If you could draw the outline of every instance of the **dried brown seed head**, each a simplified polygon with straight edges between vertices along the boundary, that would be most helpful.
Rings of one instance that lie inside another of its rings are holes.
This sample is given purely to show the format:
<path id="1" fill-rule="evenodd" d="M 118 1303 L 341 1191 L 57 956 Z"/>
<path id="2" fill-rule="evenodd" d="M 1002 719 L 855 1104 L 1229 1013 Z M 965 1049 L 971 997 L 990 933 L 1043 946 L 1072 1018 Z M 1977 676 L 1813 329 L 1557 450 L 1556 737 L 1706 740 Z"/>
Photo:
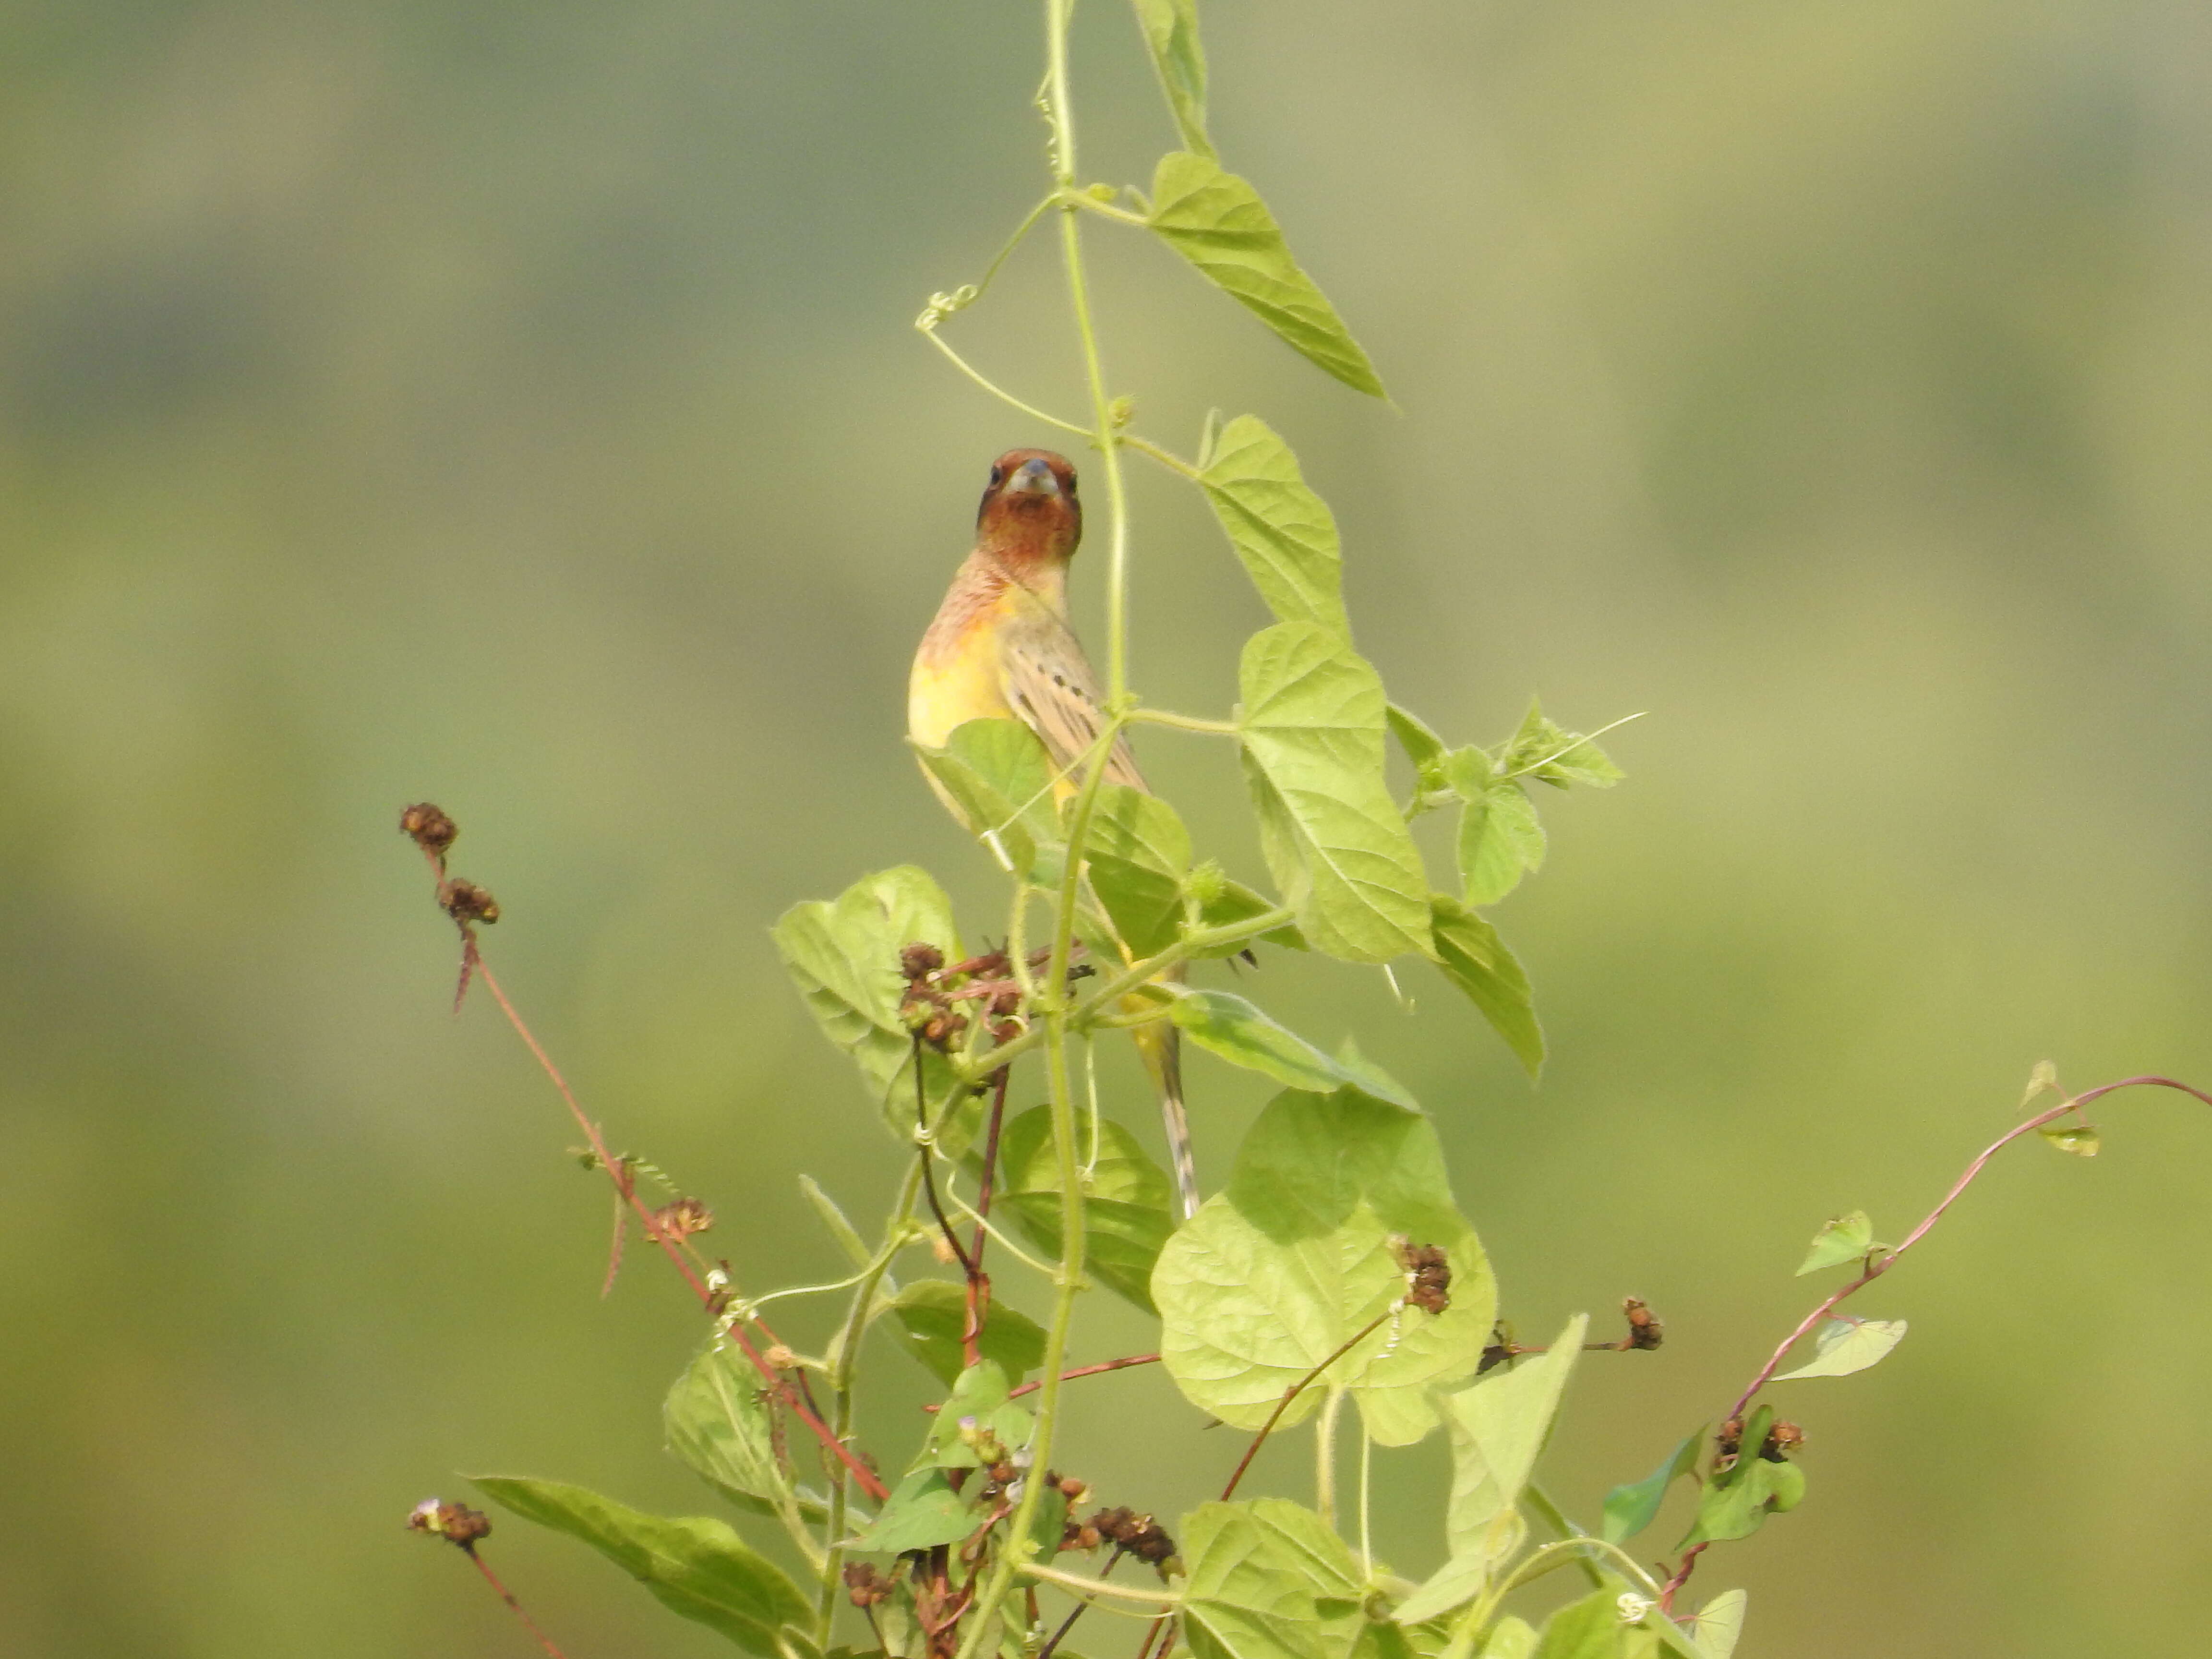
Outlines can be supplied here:
<path id="1" fill-rule="evenodd" d="M 945 965 L 942 951 L 926 942 L 918 941 L 904 946 L 900 957 L 902 973 L 909 981 L 919 981 L 938 971 Z"/>
<path id="2" fill-rule="evenodd" d="M 1622 1305 L 1629 1329 L 1626 1346 L 1631 1350 L 1650 1350 L 1658 1348 L 1663 1343 L 1664 1324 L 1639 1297 L 1625 1297 Z"/>
<path id="3" fill-rule="evenodd" d="M 442 862 L 446 852 L 458 837 L 458 827 L 451 817 L 436 805 L 427 802 L 409 805 L 402 812 L 398 827 L 422 848 Z"/>
<path id="4" fill-rule="evenodd" d="M 1449 1310 L 1451 1273 L 1446 1252 L 1439 1246 L 1416 1244 L 1401 1236 L 1395 1242 L 1399 1261 L 1407 1275 L 1407 1303 L 1434 1316 Z"/>
<path id="5" fill-rule="evenodd" d="M 410 1513 L 407 1523 L 410 1528 L 443 1539 L 465 1549 L 489 1534 L 492 1528 L 487 1516 L 459 1504 L 446 1504 L 434 1498 L 418 1504 Z"/>
<path id="6" fill-rule="evenodd" d="M 689 1196 L 677 1199 L 652 1212 L 655 1229 L 665 1237 L 680 1239 L 710 1230 L 714 1222 L 712 1210 L 702 1200 Z"/>
<path id="7" fill-rule="evenodd" d="M 882 1574 L 872 1563 L 852 1563 L 843 1568 L 842 1577 L 851 1604 L 864 1608 L 883 1602 L 892 1594 L 896 1581 Z"/>
<path id="8" fill-rule="evenodd" d="M 439 889 L 439 903 L 457 922 L 465 926 L 474 923 L 493 924 L 500 919 L 500 908 L 488 890 L 472 883 L 457 878 L 443 883 Z"/>

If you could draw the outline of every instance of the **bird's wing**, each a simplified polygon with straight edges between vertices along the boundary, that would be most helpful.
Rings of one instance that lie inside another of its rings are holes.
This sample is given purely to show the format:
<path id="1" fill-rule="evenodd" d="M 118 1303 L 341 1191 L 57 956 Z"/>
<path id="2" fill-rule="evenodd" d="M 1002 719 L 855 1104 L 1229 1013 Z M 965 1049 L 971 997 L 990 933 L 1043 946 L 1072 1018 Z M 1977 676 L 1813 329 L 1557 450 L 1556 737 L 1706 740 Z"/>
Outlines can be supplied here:
<path id="1" fill-rule="evenodd" d="M 1079 641 L 1062 620 L 1041 608 L 1007 627 L 1001 643 L 1001 664 L 1006 701 L 1017 715 L 1041 738 L 1057 769 L 1074 768 L 1095 744 L 1103 723 L 1097 684 Z M 1147 788 L 1126 739 L 1117 738 L 1106 765 L 1106 779 L 1142 790 Z"/>

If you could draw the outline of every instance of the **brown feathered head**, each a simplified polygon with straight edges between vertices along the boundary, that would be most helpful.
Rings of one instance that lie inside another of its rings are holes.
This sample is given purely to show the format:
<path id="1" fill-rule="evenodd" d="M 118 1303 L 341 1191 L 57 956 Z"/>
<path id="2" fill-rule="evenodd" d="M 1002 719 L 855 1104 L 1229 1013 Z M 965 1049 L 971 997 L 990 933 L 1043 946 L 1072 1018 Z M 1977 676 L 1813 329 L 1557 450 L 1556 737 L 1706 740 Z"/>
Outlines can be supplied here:
<path id="1" fill-rule="evenodd" d="M 1025 448 L 1008 451 L 994 463 L 978 512 L 978 542 L 1000 556 L 1019 562 L 1064 562 L 1074 553 L 1081 535 L 1081 511 L 1074 469 L 1065 457 L 1048 451 Z"/>

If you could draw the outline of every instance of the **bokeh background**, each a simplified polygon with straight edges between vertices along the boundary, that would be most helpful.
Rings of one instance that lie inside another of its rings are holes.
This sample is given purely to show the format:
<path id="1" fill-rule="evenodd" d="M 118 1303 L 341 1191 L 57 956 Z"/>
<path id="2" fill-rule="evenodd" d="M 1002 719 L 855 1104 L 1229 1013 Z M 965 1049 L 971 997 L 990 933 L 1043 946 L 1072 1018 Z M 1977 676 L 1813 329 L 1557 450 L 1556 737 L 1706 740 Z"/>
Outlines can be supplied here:
<path id="1" fill-rule="evenodd" d="M 714 1501 L 659 1449 L 658 1399 L 699 1334 L 678 1289 L 642 1259 L 601 1303 L 606 1198 L 573 1164 L 559 1104 L 485 1003 L 448 1017 L 454 945 L 394 813 L 428 797 L 464 823 L 456 866 L 500 896 L 495 962 L 611 1133 L 709 1200 L 748 1284 L 838 1271 L 793 1181 L 809 1169 L 860 1212 L 885 1200 L 898 1156 L 782 982 L 763 929 L 787 904 L 915 858 L 995 927 L 991 872 L 933 806 L 899 738 L 905 660 L 955 559 L 989 456 L 1045 436 L 954 377 L 908 328 L 927 294 L 972 277 L 1042 187 L 1036 7 L 994 2 L 32 0 L 5 8 L 0 212 L 0 1653 L 14 1657 L 523 1653 L 526 1641 L 459 1561 L 401 1530 L 409 1506 L 479 1470 L 564 1475 L 671 1511 Z M 1400 695 L 1458 741 L 1504 736 L 1533 691 L 1576 726 L 1650 711 L 1613 739 L 1630 782 L 1553 801 L 1553 864 L 1498 914 L 1535 976 L 1556 1058 L 1537 1091 L 1439 981 L 1413 975 L 1410 1018 L 1371 972 L 1276 960 L 1248 988 L 1325 1042 L 1349 1030 L 1429 1101 L 1524 1332 L 1641 1293 L 1668 1320 L 1666 1350 L 1587 1364 L 1547 1474 L 1580 1514 L 1717 1411 L 1814 1293 L 1789 1275 L 1822 1217 L 1860 1206 L 1894 1239 L 2008 1119 L 2035 1060 L 2080 1085 L 2143 1070 L 2211 1079 L 2212 14 L 2193 0 L 1214 0 L 1216 134 L 1373 351 L 1395 410 L 1326 382 L 1156 246 L 1093 233 L 1110 371 L 1150 431 L 1186 448 L 1209 404 L 1276 422 L 1342 518 L 1359 638 Z M 1695 1590 L 1752 1588 L 1747 1654 L 2046 1656 L 2193 1650 L 2209 1583 L 2211 1120 L 2176 1095 L 2112 1101 L 2095 1163 L 2018 1148 L 1864 1308 L 1913 1327 L 1876 1372 L 1800 1388 L 1811 1501 L 1701 1570 Z M 1225 713 L 1237 641 L 1263 618 L 1200 506 L 1164 474 L 1136 474 L 1136 681 L 1156 702 Z M 1236 1449 L 1141 1372 L 1087 1385 L 1069 1466 L 1121 1470 L 1113 1498 L 1172 1514 L 1218 1484 Z M 505 1522 L 494 1556 L 572 1655 L 724 1651 L 577 1547 Z M 1122 8 L 1098 0 L 1078 28 L 1085 174 L 1140 181 L 1171 137 Z M 1048 242 L 1039 240 L 951 337 L 1037 400 L 1080 405 Z M 1225 750 L 1154 733 L 1146 758 L 1214 850 L 1254 871 Z M 1380 1541 L 1407 1571 L 1438 1559 L 1435 1447 L 1382 1461 Z M 1192 1066 L 1202 1162 L 1218 1177 L 1261 1091 L 1206 1060 Z M 871 1432 L 897 1456 L 924 1379 L 884 1346 Z M 1133 1318 L 1101 1309 L 1085 1358 L 1144 1342 Z M 1305 1489 L 1297 1446 L 1265 1465 L 1275 1490 Z"/>

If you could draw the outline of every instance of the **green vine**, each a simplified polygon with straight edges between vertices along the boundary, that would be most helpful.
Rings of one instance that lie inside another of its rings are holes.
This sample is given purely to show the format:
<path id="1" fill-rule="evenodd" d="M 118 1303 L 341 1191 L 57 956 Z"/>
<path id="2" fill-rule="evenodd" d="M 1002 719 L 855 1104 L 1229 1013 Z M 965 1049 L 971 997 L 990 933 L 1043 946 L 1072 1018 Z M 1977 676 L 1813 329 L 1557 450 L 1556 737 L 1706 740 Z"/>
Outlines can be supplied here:
<path id="1" fill-rule="evenodd" d="M 970 950 L 939 883 L 912 866 L 880 872 L 781 918 L 775 943 L 803 1000 L 914 1161 L 872 1247 L 813 1181 L 801 1184 L 851 1271 L 842 1279 L 751 1293 L 690 1242 L 713 1218 L 642 1159 L 615 1156 L 483 960 L 479 936 L 499 907 L 446 868 L 456 827 L 427 803 L 404 815 L 463 941 L 461 992 L 481 981 L 558 1088 L 617 1195 L 617 1237 L 637 1227 L 690 1284 L 708 1320 L 705 1345 L 667 1397 L 670 1446 L 743 1518 L 774 1520 L 799 1577 L 718 1516 L 659 1517 L 556 1481 L 486 1476 L 477 1486 L 508 1511 L 574 1535 L 633 1574 L 664 1604 L 764 1659 L 956 1659 L 1044 1655 L 1093 1607 L 1140 1619 L 1139 1659 L 1182 1642 L 1195 1659 L 1729 1658 L 1745 1617 L 1741 1590 L 1676 1607 L 1699 1559 L 1802 1502 L 1802 1431 L 1756 1399 L 1768 1385 L 1863 1370 L 1896 1347 L 1905 1324 L 1841 1310 L 1920 1240 L 2004 1145 L 2037 1131 L 2069 1153 L 2095 1150 L 2081 1107 L 2130 1084 L 2199 1092 L 2167 1078 L 2133 1078 L 2044 1106 L 1987 1149 L 1896 1248 L 1856 1212 L 1821 1229 L 1802 1272 L 1857 1268 L 1790 1334 L 1717 1423 L 1692 1429 L 1650 1475 L 1613 1489 L 1595 1533 L 1575 1525 L 1533 1477 L 1581 1356 L 1658 1348 L 1661 1322 L 1630 1297 L 1620 1336 L 1595 1339 L 1578 1314 L 1547 1344 L 1523 1345 L 1501 1323 L 1488 1255 L 1452 1196 L 1436 1133 L 1412 1094 L 1350 1045 L 1328 1052 L 1233 992 L 1190 982 L 1208 963 L 1264 948 L 1370 966 L 1428 961 L 1534 1076 L 1545 1056 L 1528 978 L 1486 915 L 1543 863 L 1549 848 L 1531 788 L 1610 787 L 1622 775 L 1595 738 L 1557 726 L 1536 706 L 1498 743 L 1455 745 L 1399 704 L 1352 640 L 1337 524 L 1279 434 L 1255 415 L 1207 423 L 1191 460 L 1138 431 L 1108 378 L 1085 259 L 1085 220 L 1151 238 L 1321 369 L 1358 393 L 1384 398 L 1383 383 L 1249 181 L 1223 168 L 1210 135 L 1196 0 L 1133 0 L 1179 140 L 1144 191 L 1081 182 L 1069 42 L 1073 0 L 1043 0 L 1042 111 L 1050 186 L 972 284 L 933 295 L 916 326 L 963 376 L 1028 421 L 1084 440 L 1105 499 L 1106 672 L 1085 739 L 1055 749 L 1030 720 L 975 718 L 920 755 L 927 775 L 1010 880 L 1002 948 Z M 1198 488 L 1273 619 L 1242 651 L 1238 706 L 1224 718 L 1143 707 L 1129 678 L 1127 449 Z M 1176 1040 L 1281 1086 L 1194 1215 L 1173 1209 L 1168 1177 L 1098 1089 L 1094 1045 L 1120 1030 Z M 1078 1480 L 1054 1468 L 1076 1379 L 1158 1363 L 1197 1413 L 1246 1437 L 1222 1456 L 1221 1497 L 1163 1525 L 1111 1468 Z M 1050 215 L 1090 404 L 1087 424 L 1059 418 L 981 374 L 944 336 Z M 1267 870 L 1249 884 L 1198 852 L 1171 804 L 1109 774 L 1133 726 L 1235 743 Z M 1414 1582 L 1375 1558 L 1370 1526 L 1373 1449 L 1430 1442 L 1453 1462 L 1439 1565 Z M 857 1382 L 883 1326 L 947 1389 L 924 1421 L 862 1424 Z M 1157 1351 L 1070 1369 L 1078 1315 L 1089 1290 L 1116 1294 L 1158 1322 Z M 1312 1422 L 1314 1502 L 1237 1495 L 1262 1442 Z M 800 1353 L 766 1322 L 770 1305 L 850 1291 L 823 1355 Z M 1686 1479 L 1696 1492 L 1672 1566 L 1655 1576 L 1627 1550 Z M 987 1268 L 1003 1261 L 1049 1281 L 1050 1315 L 1041 1327 L 998 1301 Z M 1524 1586 L 1574 1565 L 1589 1589 L 1535 1627 L 1510 1608 Z M 414 1522 L 475 1554 L 489 1523 L 464 1506 L 427 1504 Z M 1411 825 L 1431 812 L 1455 815 L 1449 874 L 1434 885 Z M 1354 1540 L 1337 1526 L 1337 1446 L 1348 1421 L 1359 1436 Z M 1009 1078 L 1041 1060 L 1046 1104 L 1008 1119 Z M 676 1195 L 653 1209 L 635 1191 L 643 1172 Z M 1129 1557 L 1153 1571 L 1148 1582 L 1109 1577 Z M 2022 1110 L 2057 1082 L 2039 1068 Z"/>

